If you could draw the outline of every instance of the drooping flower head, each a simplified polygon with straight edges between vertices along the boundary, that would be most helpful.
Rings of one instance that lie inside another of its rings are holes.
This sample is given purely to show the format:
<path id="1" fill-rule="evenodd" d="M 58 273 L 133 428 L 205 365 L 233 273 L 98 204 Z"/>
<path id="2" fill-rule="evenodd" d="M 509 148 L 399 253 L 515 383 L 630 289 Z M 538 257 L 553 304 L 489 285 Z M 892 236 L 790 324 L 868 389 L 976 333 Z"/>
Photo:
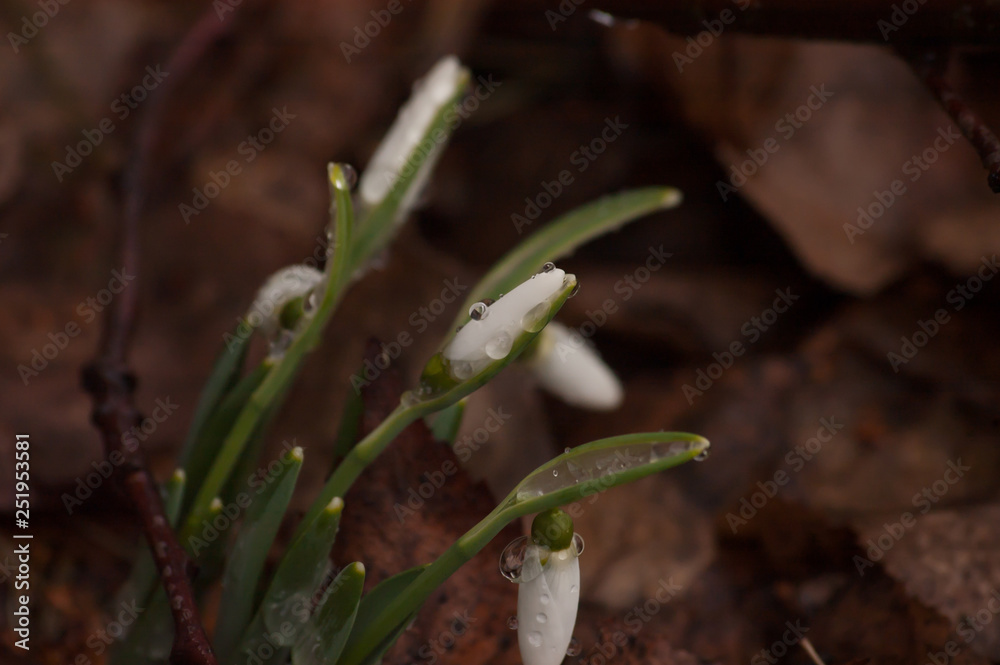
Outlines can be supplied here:
<path id="1" fill-rule="evenodd" d="M 580 583 L 579 556 L 583 548 L 583 539 L 574 533 L 572 519 L 560 509 L 551 509 L 536 516 L 532 524 L 532 535 L 525 551 L 520 573 L 513 581 L 519 583 L 517 620 L 519 648 L 524 665 L 558 665 L 564 658 L 571 641 L 579 605 Z"/>
<path id="2" fill-rule="evenodd" d="M 609 410 L 617 408 L 623 400 L 623 390 L 620 380 L 604 362 L 593 347 L 580 333 L 552 320 L 540 334 L 530 355 L 525 354 L 525 362 L 541 386 L 570 405 L 593 410 Z"/>

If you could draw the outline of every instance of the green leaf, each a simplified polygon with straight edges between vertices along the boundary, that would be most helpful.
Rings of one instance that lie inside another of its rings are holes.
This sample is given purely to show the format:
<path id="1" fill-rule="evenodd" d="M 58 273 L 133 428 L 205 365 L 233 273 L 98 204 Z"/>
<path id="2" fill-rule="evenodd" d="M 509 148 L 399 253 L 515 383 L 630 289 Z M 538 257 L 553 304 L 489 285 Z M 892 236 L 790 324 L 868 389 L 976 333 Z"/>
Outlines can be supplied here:
<path id="1" fill-rule="evenodd" d="M 314 527 L 294 549 L 290 549 L 282 560 L 262 601 L 260 611 L 265 625 L 269 631 L 280 631 L 283 622 L 290 621 L 295 625 L 291 635 L 281 632 L 280 644 L 293 645 L 304 626 L 296 618 L 304 606 L 308 608 L 313 594 L 321 582 L 329 566 L 329 555 L 335 541 L 344 502 L 339 498 L 334 498 L 321 514 Z"/>
<path id="2" fill-rule="evenodd" d="M 343 409 L 334 447 L 334 456 L 338 459 L 347 455 L 357 442 L 363 411 L 363 402 L 360 391 L 351 387 L 343 403 Z"/>
<path id="3" fill-rule="evenodd" d="M 265 360 L 250 373 L 241 379 L 222 399 L 205 422 L 197 438 L 197 444 L 183 469 L 187 475 L 189 488 L 182 504 L 182 513 L 186 515 L 191 509 L 194 503 L 196 493 L 203 483 L 218 455 L 225 439 L 237 418 L 244 408 L 252 395 L 271 369 L 271 363 Z"/>
<path id="4" fill-rule="evenodd" d="M 209 417 L 223 398 L 239 380 L 248 350 L 250 335 L 242 335 L 239 325 L 235 334 L 227 333 L 225 345 L 216 360 L 201 393 L 179 457 L 178 467 L 185 468 L 196 449 L 196 445 L 203 428 Z"/>
<path id="5" fill-rule="evenodd" d="M 680 203 L 682 196 L 678 190 L 668 187 L 649 187 L 610 195 L 571 211 L 537 231 L 498 261 L 470 292 L 452 327 L 456 327 L 468 320 L 468 312 L 471 305 L 486 298 L 496 298 L 499 294 L 508 292 L 536 272 L 547 262 L 552 262 L 569 255 L 579 246 L 597 237 L 620 228 L 625 224 L 651 212 L 674 207 Z"/>
<path id="6" fill-rule="evenodd" d="M 216 630 L 214 636 L 214 647 L 220 662 L 228 662 L 233 651 L 253 615 L 255 595 L 270 550 L 292 495 L 298 475 L 303 463 L 302 448 L 295 448 L 286 457 L 281 467 L 268 483 L 259 489 L 249 506 L 225 568 Z"/>
<path id="7" fill-rule="evenodd" d="M 196 496 L 189 516 L 180 534 L 180 542 L 185 542 L 197 529 L 208 504 L 222 491 L 246 445 L 263 420 L 277 408 L 295 377 L 306 354 L 317 345 L 324 329 L 349 282 L 350 255 L 354 220 L 350 192 L 343 166 L 331 163 L 329 173 L 333 203 L 333 227 L 328 233 L 331 239 L 331 253 L 326 268 L 326 278 L 321 290 L 322 298 L 315 312 L 282 355 L 278 358 L 237 417 Z"/>
<path id="8" fill-rule="evenodd" d="M 364 211 L 358 226 L 358 233 L 352 260 L 354 269 L 363 269 L 366 263 L 390 242 L 407 211 L 402 205 L 416 193 L 413 188 L 422 186 L 428 177 L 434 161 L 443 149 L 451 133 L 457 125 L 453 122 L 456 117 L 455 105 L 465 97 L 469 78 L 469 71 L 461 67 L 449 95 L 442 97 L 433 120 L 404 163 L 405 167 L 401 170 L 387 195 L 372 208 Z"/>
<path id="9" fill-rule="evenodd" d="M 435 414 L 430 424 L 432 434 L 436 440 L 447 442 L 450 445 L 454 443 L 460 429 L 466 405 L 467 400 L 463 398 Z"/>
<path id="10" fill-rule="evenodd" d="M 292 665 L 322 665 L 335 663 L 347 641 L 355 621 L 363 589 L 365 570 L 361 563 L 356 562 L 344 568 L 337 576 L 326 591 L 324 599 L 309 621 L 298 641 L 292 650 Z"/>
<path id="11" fill-rule="evenodd" d="M 354 637 L 371 629 L 373 621 L 377 620 L 382 611 L 401 593 L 414 582 L 428 566 L 424 565 L 404 571 L 386 579 L 377 585 L 367 594 L 362 598 L 350 639 L 344 649 L 346 653 L 357 646 Z M 380 657 L 396 640 L 413 618 L 412 616 L 402 622 L 393 630 L 389 632 L 386 639 L 369 652 L 368 663 Z"/>
<path id="12" fill-rule="evenodd" d="M 705 438 L 693 434 L 672 432 L 656 432 L 626 435 L 599 440 L 578 447 L 553 459 L 530 474 L 485 518 L 457 541 L 364 625 L 357 624 L 355 633 L 338 665 L 356 665 L 366 662 L 373 650 L 382 647 L 386 638 L 400 623 L 413 615 L 440 584 L 483 548 L 510 522 L 530 514 L 544 511 L 681 464 L 706 453 L 710 444 Z"/>

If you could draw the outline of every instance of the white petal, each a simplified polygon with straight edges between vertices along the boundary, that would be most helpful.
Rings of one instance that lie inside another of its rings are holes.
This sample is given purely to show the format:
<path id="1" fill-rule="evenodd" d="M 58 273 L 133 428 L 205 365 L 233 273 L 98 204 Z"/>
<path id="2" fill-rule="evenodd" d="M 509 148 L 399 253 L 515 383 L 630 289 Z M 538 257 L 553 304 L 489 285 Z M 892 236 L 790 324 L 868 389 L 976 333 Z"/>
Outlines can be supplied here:
<path id="1" fill-rule="evenodd" d="M 588 342 L 579 333 L 553 321 L 542 331 L 537 352 L 529 359 L 529 366 L 542 386 L 571 405 L 596 410 L 608 410 L 617 408 L 623 402 L 623 388 L 618 378 Z"/>
<path id="2" fill-rule="evenodd" d="M 272 336 L 278 331 L 280 311 L 287 303 L 297 298 L 305 296 L 323 281 L 323 273 L 307 265 L 294 265 L 285 268 L 271 275 L 259 290 L 255 299 L 248 312 L 248 319 L 251 324 L 261 328 L 265 335 Z"/>
<path id="3" fill-rule="evenodd" d="M 580 574 L 578 558 L 572 548 L 551 553 L 542 573 L 532 580 L 519 585 L 518 604 L 518 638 L 520 651 L 524 665 L 558 665 L 564 659 L 573 634 L 579 601 Z"/>
<path id="4" fill-rule="evenodd" d="M 553 298 L 563 290 L 568 280 L 576 279 L 573 275 L 568 275 L 562 270 L 554 268 L 546 272 L 541 272 L 519 285 L 487 308 L 479 320 L 470 320 L 441 352 L 451 362 L 456 378 L 463 380 L 478 372 L 490 363 L 503 358 L 508 354 L 515 339 L 527 331 L 538 332 L 533 326 L 539 322 L 538 316 L 548 314 Z"/>
<path id="5" fill-rule="evenodd" d="M 436 115 L 464 83 L 467 73 L 455 56 L 448 56 L 438 61 L 428 74 L 415 84 L 411 97 L 400 110 L 394 123 L 368 163 L 359 184 L 360 197 L 365 204 L 373 206 L 382 201 L 393 186 L 411 154 L 425 136 Z M 399 209 L 405 213 L 429 175 L 435 160 L 442 146 L 437 144 L 427 146 L 431 153 L 414 182 Z"/>

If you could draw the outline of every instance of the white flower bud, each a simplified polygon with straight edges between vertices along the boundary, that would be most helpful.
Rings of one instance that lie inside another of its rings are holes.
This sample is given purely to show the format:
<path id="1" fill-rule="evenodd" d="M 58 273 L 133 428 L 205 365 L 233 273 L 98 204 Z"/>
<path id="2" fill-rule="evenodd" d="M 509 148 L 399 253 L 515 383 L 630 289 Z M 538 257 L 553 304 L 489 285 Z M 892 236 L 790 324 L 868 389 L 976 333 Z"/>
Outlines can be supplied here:
<path id="1" fill-rule="evenodd" d="M 307 265 L 294 265 L 285 268 L 271 275 L 258 291 L 256 297 L 247 314 L 248 322 L 253 326 L 259 328 L 268 339 L 275 338 L 281 327 L 280 320 L 282 309 L 290 302 L 298 298 L 307 297 L 322 281 L 324 277 L 323 273 Z"/>
<path id="2" fill-rule="evenodd" d="M 450 363 L 455 380 L 464 380 L 478 373 L 491 363 L 504 358 L 509 354 L 515 339 L 526 333 L 536 333 L 541 330 L 551 312 L 554 301 L 576 277 L 556 268 L 547 266 L 546 270 L 531 277 L 491 304 L 479 303 L 473 306 L 475 316 L 457 332 L 451 342 L 443 349 L 442 355 Z"/>
<path id="3" fill-rule="evenodd" d="M 532 544 L 528 549 L 524 566 L 525 571 L 539 564 L 533 560 L 547 553 L 548 558 L 537 575 L 520 583 L 518 597 L 518 639 L 523 665 L 559 665 L 565 657 L 572 638 L 579 602 L 580 574 L 578 555 L 573 544 L 567 549 L 550 552 L 545 548 Z"/>
<path id="4" fill-rule="evenodd" d="M 399 217 L 404 216 L 409 209 L 428 178 L 443 145 L 425 138 L 434 118 L 465 83 L 469 75 L 455 56 L 448 56 L 439 60 L 424 78 L 414 84 L 412 96 L 400 110 L 394 123 L 368 163 L 359 184 L 359 193 L 363 203 L 373 208 L 386 197 L 404 170 L 409 166 L 407 162 L 418 146 L 429 155 L 414 180 L 399 208 Z M 428 144 L 422 146 L 421 140 Z"/>
<path id="5" fill-rule="evenodd" d="M 577 332 L 552 320 L 540 334 L 535 351 L 526 362 L 541 386 L 571 405 L 594 410 L 609 410 L 617 408 L 623 402 L 623 388 L 618 378 L 604 362 L 588 341 Z"/>

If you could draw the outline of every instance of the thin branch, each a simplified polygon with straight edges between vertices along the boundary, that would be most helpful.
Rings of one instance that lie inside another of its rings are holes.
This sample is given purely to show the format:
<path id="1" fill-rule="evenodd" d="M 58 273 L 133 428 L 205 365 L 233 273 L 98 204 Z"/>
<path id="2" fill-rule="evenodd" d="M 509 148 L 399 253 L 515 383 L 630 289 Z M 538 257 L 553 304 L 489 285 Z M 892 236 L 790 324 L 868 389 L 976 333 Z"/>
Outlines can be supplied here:
<path id="1" fill-rule="evenodd" d="M 188 574 L 189 560 L 166 518 L 159 489 L 145 462 L 141 449 L 124 446 L 125 433 L 142 421 L 134 402 L 135 379 L 128 367 L 126 356 L 135 326 L 139 289 L 134 286 L 118 295 L 109 308 L 97 359 L 83 371 L 84 385 L 95 401 L 91 419 L 101 434 L 106 454 L 119 453 L 125 458 L 114 479 L 138 514 L 168 597 L 175 626 L 175 635 L 170 657 L 172 665 L 215 665 L 216 660 L 204 629 Z M 139 220 L 147 202 L 151 179 L 152 152 L 159 140 L 166 101 L 176 86 L 219 38 L 231 28 L 233 11 L 221 18 L 212 7 L 190 30 L 171 56 L 165 68 L 170 77 L 150 95 L 124 177 L 124 199 L 118 250 L 123 271 L 138 278 L 140 269 Z"/>
<path id="2" fill-rule="evenodd" d="M 1000 14 L 991 0 L 940 0 L 932 3 L 914 2 L 883 3 L 866 0 L 840 0 L 836 2 L 820 0 L 668 0 L 605 0 L 591 6 L 616 16 L 648 20 L 675 34 L 694 35 L 708 29 L 706 22 L 719 22 L 727 32 L 791 38 L 881 43 L 913 43 L 973 46 L 995 46 L 1000 38 Z"/>
<path id="3" fill-rule="evenodd" d="M 935 51 L 927 51 L 920 56 L 912 57 L 904 56 L 927 87 L 956 124 L 962 133 L 979 155 L 983 165 L 988 172 L 988 185 L 994 193 L 1000 193 L 1000 141 L 995 134 L 980 117 L 951 86 L 944 77 L 948 58 Z"/>

